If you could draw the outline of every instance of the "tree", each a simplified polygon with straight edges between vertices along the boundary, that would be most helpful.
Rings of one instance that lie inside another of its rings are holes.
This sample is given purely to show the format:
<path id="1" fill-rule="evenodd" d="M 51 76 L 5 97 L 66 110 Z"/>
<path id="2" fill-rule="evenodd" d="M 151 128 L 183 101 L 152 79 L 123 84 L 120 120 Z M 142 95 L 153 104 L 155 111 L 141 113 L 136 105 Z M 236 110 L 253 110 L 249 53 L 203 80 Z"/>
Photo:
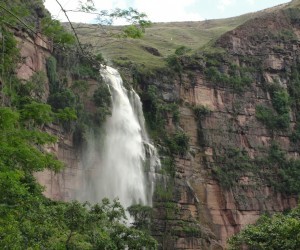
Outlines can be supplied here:
<path id="1" fill-rule="evenodd" d="M 234 250 L 237 249 L 241 249 L 243 245 L 249 248 L 247 249 L 253 249 L 274 250 L 272 249 L 284 250 L 288 249 L 291 250 L 295 250 L 300 249 L 300 205 L 290 212 L 286 214 L 282 214 L 282 213 L 271 216 L 264 215 L 259 219 L 255 225 L 250 225 L 236 235 L 229 239 L 230 249 Z"/>
<path id="2" fill-rule="evenodd" d="M 3 88 L 0 111 L 0 249 L 123 249 L 127 246 L 132 249 L 140 249 L 144 247 L 148 249 L 156 249 L 156 242 L 150 235 L 136 229 L 127 227 L 125 211 L 118 201 L 109 202 L 106 198 L 101 204 L 92 205 L 80 203 L 76 201 L 69 203 L 50 200 L 43 196 L 43 188 L 34 177 L 34 173 L 47 169 L 55 171 L 61 170 L 65 165 L 45 150 L 46 146 L 57 142 L 57 138 L 43 131 L 42 127 L 59 119 L 66 122 L 76 119 L 78 112 L 76 114 L 77 97 L 59 77 L 57 73 L 56 61 L 53 57 L 48 60 L 48 76 L 51 85 L 50 90 L 52 97 L 49 101 L 52 105 L 46 104 L 37 98 L 41 91 L 41 86 L 44 86 L 44 76 L 40 74 L 33 77 L 28 82 L 22 82 L 15 77 L 15 69 L 20 59 L 16 40 L 13 35 L 11 27 L 22 24 L 29 33 L 36 31 L 20 17 L 24 14 L 29 17 L 28 21 L 32 21 L 30 13 L 35 13 L 33 17 L 46 18 L 47 14 L 39 12 L 41 0 L 11 0 L 0 4 L 0 48 L 2 53 L 0 63 L 0 79 Z M 58 31 L 53 38 L 56 48 L 65 48 L 60 51 L 72 51 L 69 36 L 65 36 L 60 24 L 54 21 L 49 23 L 50 34 Z M 89 57 L 85 57 L 83 65 L 92 68 L 93 73 L 99 71 L 93 67 Z M 78 51 L 73 47 L 73 53 L 77 56 Z"/>
<path id="3" fill-rule="evenodd" d="M 152 216 L 153 210 L 152 208 L 148 206 L 144 206 L 140 204 L 137 204 L 130 206 L 128 209 L 129 214 L 134 218 L 133 227 L 137 229 L 142 230 L 149 233 L 150 229 Z"/>

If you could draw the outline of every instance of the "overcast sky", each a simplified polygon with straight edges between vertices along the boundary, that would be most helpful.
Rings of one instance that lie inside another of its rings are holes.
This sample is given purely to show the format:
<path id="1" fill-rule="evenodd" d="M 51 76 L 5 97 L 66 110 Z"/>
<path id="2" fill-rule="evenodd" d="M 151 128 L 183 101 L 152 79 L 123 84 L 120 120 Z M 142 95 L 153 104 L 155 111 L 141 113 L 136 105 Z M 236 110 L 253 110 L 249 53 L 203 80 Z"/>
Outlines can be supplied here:
<path id="1" fill-rule="evenodd" d="M 246 13 L 253 12 L 285 3 L 290 2 L 289 0 L 93 0 L 99 10 L 108 10 L 116 8 L 125 8 L 132 7 L 136 9 L 140 12 L 146 13 L 152 22 L 188 21 L 197 21 L 209 19 L 223 18 L 237 16 Z M 64 16 L 55 0 L 45 0 L 46 7 L 54 17 L 62 21 L 66 21 Z M 68 15 L 73 22 L 93 22 L 94 17 L 90 15 L 85 15 L 81 13 L 68 13 Z M 58 0 L 66 10 L 75 10 L 78 6 L 79 1 L 73 0 Z"/>

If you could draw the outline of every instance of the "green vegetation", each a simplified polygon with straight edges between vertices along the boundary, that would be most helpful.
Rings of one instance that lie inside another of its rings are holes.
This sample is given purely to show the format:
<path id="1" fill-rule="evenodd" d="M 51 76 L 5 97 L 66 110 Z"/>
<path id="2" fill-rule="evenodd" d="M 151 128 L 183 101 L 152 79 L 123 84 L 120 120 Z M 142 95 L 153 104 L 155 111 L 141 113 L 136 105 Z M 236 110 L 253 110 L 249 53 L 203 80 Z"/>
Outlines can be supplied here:
<path id="1" fill-rule="evenodd" d="M 75 36 L 72 34 L 66 31 L 65 29 L 58 20 L 54 20 L 50 17 L 46 17 L 42 19 L 42 33 L 46 35 L 49 39 L 50 37 L 56 45 L 64 46 L 68 46 L 76 44 L 75 43 Z"/>
<path id="2" fill-rule="evenodd" d="M 13 73 L 17 62 L 18 62 L 19 58 L 19 52 L 17 48 L 17 44 L 16 40 L 11 32 L 3 25 L 2 25 L 1 29 L 1 33 L 0 37 L 2 37 L 2 39 L 0 39 L 0 47 L 1 51 L 4 51 L 1 56 L 0 70 L 1 77 L 2 79 L 9 76 L 9 75 Z M 0 20 L 0 25 L 1 23 L 1 18 Z"/>
<path id="3" fill-rule="evenodd" d="M 98 86 L 93 95 L 93 99 L 95 106 L 96 104 L 97 109 L 94 116 L 93 117 L 94 122 L 99 125 L 101 125 L 105 120 L 107 115 L 111 114 L 111 95 L 108 87 L 106 84 L 102 84 Z"/>
<path id="4" fill-rule="evenodd" d="M 142 97 L 143 103 L 143 107 L 146 120 L 149 127 L 152 138 L 158 142 L 163 143 L 164 147 L 161 151 L 162 156 L 166 156 L 167 157 L 173 155 L 177 155 L 184 156 L 188 152 L 189 146 L 189 137 L 181 130 L 177 129 L 173 132 L 167 133 L 166 127 L 171 120 L 174 125 L 177 125 L 179 121 L 179 108 L 178 104 L 174 103 L 168 103 L 163 100 L 159 92 L 158 88 L 154 85 L 148 85 L 147 91 Z M 172 170 L 172 168 L 169 160 L 166 165 L 166 169 Z"/>
<path id="5" fill-rule="evenodd" d="M 132 216 L 134 218 L 133 227 L 142 231 L 150 233 L 150 229 L 152 221 L 153 208 L 152 208 L 148 206 L 144 206 L 139 204 L 136 204 L 131 206 L 127 209 L 131 217 Z"/>
<path id="6" fill-rule="evenodd" d="M 249 157 L 246 151 L 241 150 L 237 148 L 229 148 L 220 156 L 216 157 L 216 162 L 213 168 L 213 175 L 220 183 L 223 188 L 228 189 L 234 186 L 239 185 L 239 181 L 241 177 L 246 176 L 253 176 L 253 174 L 258 174 L 259 168 Z"/>
<path id="7" fill-rule="evenodd" d="M 77 66 L 71 70 L 71 64 L 59 62 L 53 57 L 49 57 L 47 60 L 47 74 L 49 81 L 50 94 L 48 98 L 48 102 L 59 115 L 57 115 L 66 130 L 74 133 L 74 141 L 76 145 L 78 145 L 85 140 L 85 134 L 87 126 L 97 127 L 99 128 L 106 118 L 106 116 L 110 114 L 111 100 L 109 89 L 99 78 L 99 74 L 98 67 L 94 67 L 93 62 L 88 62 L 86 58 L 79 57 L 79 59 L 74 59 L 73 64 Z M 83 103 L 89 98 L 87 93 L 89 86 L 87 81 L 88 79 L 97 81 L 98 87 L 91 98 L 97 109 L 93 112 L 85 110 Z M 70 60 L 74 55 L 70 52 L 67 56 L 66 60 Z M 70 86 L 70 82 L 68 75 L 72 75 L 72 85 Z M 58 74 L 57 70 L 58 64 L 60 67 L 60 71 Z M 76 117 L 78 118 L 76 122 L 72 121 Z M 82 71 L 78 71 L 78 69 L 82 69 Z M 65 114 L 61 114 L 63 110 Z"/>
<path id="8" fill-rule="evenodd" d="M 290 98 L 288 92 L 284 89 L 278 85 L 271 85 L 267 87 L 271 96 L 272 105 L 275 111 L 275 112 L 271 109 L 267 107 L 260 105 L 256 105 L 256 118 L 262 122 L 266 127 L 272 131 L 277 130 L 285 130 L 289 128 L 290 124 Z"/>
<path id="9" fill-rule="evenodd" d="M 177 124 L 179 119 L 179 111 L 177 103 L 167 103 L 163 101 L 158 89 L 155 85 L 148 85 L 147 90 L 142 96 L 144 112 L 147 123 L 150 129 L 151 134 L 154 139 L 162 138 L 165 134 L 165 126 L 167 125 L 169 116 L 171 118 L 173 123 Z"/>
<path id="10" fill-rule="evenodd" d="M 168 66 L 173 69 L 177 74 L 178 72 L 180 79 L 182 74 L 183 68 L 182 61 L 184 56 L 189 52 L 191 51 L 191 49 L 186 47 L 187 46 L 180 46 L 175 50 L 174 54 L 168 56 L 166 59 Z"/>
<path id="11" fill-rule="evenodd" d="M 225 87 L 230 87 L 232 88 L 238 93 L 242 92 L 245 88 L 246 87 L 250 87 L 253 81 L 251 73 L 252 69 L 251 69 L 244 67 L 239 67 L 233 64 L 231 64 L 229 69 L 227 73 L 223 73 L 218 69 L 216 64 L 218 64 L 224 60 L 225 59 L 219 59 L 211 60 L 211 58 L 208 58 L 207 62 L 207 66 L 208 66 L 205 70 L 205 74 L 208 79 L 218 86 Z"/>
<path id="12" fill-rule="evenodd" d="M 275 32 L 277 33 L 271 33 L 270 31 L 269 36 L 270 38 L 276 41 L 286 42 L 293 41 L 297 41 L 297 36 L 292 30 L 286 29 L 282 29 L 278 31 Z"/>
<path id="13" fill-rule="evenodd" d="M 256 185 L 260 185 L 260 180 L 264 180 L 275 190 L 282 193 L 298 195 L 300 188 L 298 177 L 300 173 L 300 159 L 288 159 L 285 152 L 281 150 L 277 144 L 273 143 L 266 151 L 266 155 L 252 159 L 249 157 L 246 151 L 236 148 L 228 148 L 222 156 L 215 157 L 215 163 L 213 169 L 213 174 L 220 183 L 223 188 L 227 189 L 241 185 L 239 182 L 243 176 L 249 177 Z"/>
<path id="14" fill-rule="evenodd" d="M 128 246 L 131 249 L 140 249 L 145 246 L 148 249 L 156 249 L 157 242 L 146 233 L 133 227 L 126 227 L 123 222 L 126 220 L 125 211 L 117 200 L 111 203 L 105 198 L 101 204 L 92 205 L 75 202 L 67 203 L 50 201 L 41 196 L 33 195 L 27 195 L 24 189 L 13 190 L 15 195 L 22 195 L 21 203 L 3 204 L 3 200 L 1 196 L 0 219 L 0 247 L 3 249 L 9 248 L 20 249 L 38 249 L 42 248 L 53 249 L 123 249 Z M 19 176 L 10 174 L 9 177 L 1 173 L 0 178 L 8 180 L 1 185 L 4 189 L 9 187 L 5 186 L 9 181 L 14 184 Z M 16 200 L 17 196 L 11 196 Z"/>
<path id="15" fill-rule="evenodd" d="M 196 117 L 198 121 L 204 118 L 210 114 L 211 112 L 209 108 L 205 106 L 201 105 L 197 105 L 193 107 L 193 110 Z"/>
<path id="16" fill-rule="evenodd" d="M 295 250 L 300 248 L 300 206 L 299 206 L 286 214 L 276 214 L 272 216 L 264 215 L 257 221 L 255 225 L 250 225 L 248 226 L 238 234 L 234 236 L 229 239 L 229 249 L 233 250 L 237 250 L 246 247 L 250 249 L 267 250 L 274 250 L 272 249 L 284 250 L 286 249 Z"/>
<path id="17" fill-rule="evenodd" d="M 150 70 L 164 67 L 166 63 L 164 59 L 173 54 L 176 49 L 184 44 L 195 52 L 196 51 L 211 40 L 216 38 L 228 31 L 233 29 L 247 20 L 251 18 L 251 15 L 244 15 L 239 17 L 215 20 L 210 20 L 199 22 L 162 23 L 153 23 L 147 30 L 141 39 L 135 39 L 127 38 L 120 40 L 114 37 L 106 37 L 104 33 L 99 35 L 99 30 L 96 25 L 79 24 L 75 27 L 80 27 L 78 31 L 80 39 L 83 43 L 91 43 L 95 51 L 99 53 L 100 49 L 105 58 L 109 58 L 114 62 L 118 61 L 118 65 L 123 63 L 128 64 L 134 64 L 141 65 Z M 122 27 L 114 27 L 108 29 L 112 33 L 122 30 Z M 152 53 L 144 48 L 152 48 L 159 52 L 160 56 Z"/>
<path id="18" fill-rule="evenodd" d="M 189 146 L 189 137 L 182 131 L 178 131 L 173 134 L 170 134 L 166 139 L 166 144 L 172 154 L 175 154 L 183 156 L 188 152 Z"/>
<path id="19" fill-rule="evenodd" d="M 202 121 L 208 116 L 210 115 L 211 111 L 206 106 L 200 105 L 198 105 L 193 107 L 194 115 L 196 116 L 197 128 L 197 134 L 198 142 L 200 146 L 205 146 L 205 141 L 203 129 L 202 125 Z"/>
<path id="20" fill-rule="evenodd" d="M 176 171 L 175 167 L 175 162 L 174 157 L 169 155 L 170 156 L 166 155 L 162 157 L 161 158 L 161 164 L 162 168 L 161 170 L 162 174 L 169 175 L 174 178 L 175 176 Z"/>
<path id="21" fill-rule="evenodd" d="M 166 201 L 171 201 L 173 200 L 174 192 L 174 183 L 172 180 L 168 180 L 167 183 L 160 183 L 156 184 L 155 190 L 154 194 L 155 200 L 159 201 L 168 202 Z"/>
<path id="22" fill-rule="evenodd" d="M 265 165 L 267 170 L 264 177 L 277 191 L 288 194 L 293 194 L 298 195 L 300 188 L 299 178 L 298 177 L 300 173 L 300 159 L 289 159 L 284 151 L 281 150 L 278 145 L 272 144 L 269 150 L 268 154 L 269 154 L 267 159 L 262 161 L 262 165 L 266 164 Z"/>
<path id="23" fill-rule="evenodd" d="M 263 123 L 266 127 L 272 131 L 275 130 L 283 130 L 288 128 L 290 124 L 290 118 L 288 113 L 283 114 L 281 115 L 277 115 L 273 113 L 275 112 L 271 109 L 261 105 L 257 105 L 256 108 L 256 118 Z"/>
<path id="24" fill-rule="evenodd" d="M 10 25 L 21 25 L 0 8 L 0 44 L 2 53 L 0 63 L 1 100 L 0 115 L 0 239 L 0 249 L 123 249 L 127 247 L 131 249 L 156 249 L 157 242 L 146 232 L 134 227 L 125 226 L 126 217 L 124 209 L 117 200 L 110 203 L 106 198 L 100 204 L 92 205 L 75 202 L 69 203 L 51 201 L 43 196 L 43 187 L 35 180 L 34 173 L 48 169 L 56 172 L 61 170 L 64 166 L 54 155 L 48 152 L 47 148 L 57 142 L 57 138 L 44 132 L 43 128 L 51 123 L 58 122 L 73 129 L 72 124 L 82 128 L 86 121 L 86 115 L 82 108 L 82 98 L 86 96 L 87 88 L 86 77 L 94 78 L 96 71 L 98 76 L 98 68 L 93 66 L 93 60 L 90 65 L 82 58 L 72 61 L 83 68 L 70 74 L 70 63 L 64 60 L 74 59 L 75 53 L 71 53 L 70 48 L 73 42 L 72 36 L 67 35 L 61 28 L 60 23 L 54 22 L 49 24 L 48 28 L 53 30 L 48 30 L 57 46 L 65 46 L 64 50 L 57 52 L 57 58 L 51 57 L 47 59 L 47 71 L 50 93 L 47 105 L 45 101 L 45 85 L 47 81 L 45 73 L 37 72 L 27 81 L 19 81 L 15 75 L 15 69 L 20 61 L 17 45 Z M 28 13 L 34 13 L 28 20 L 36 18 L 38 14 L 35 9 L 28 9 L 33 6 L 40 7 L 34 4 L 42 1 L 23 1 L 14 0 L 0 3 L 18 15 L 24 15 Z M 94 94 L 95 104 L 101 107 L 110 104 L 100 95 L 100 90 Z M 69 82 L 70 76 L 76 79 L 74 86 L 70 89 Z M 62 59 L 63 51 L 70 56 Z M 59 73 L 57 69 L 64 63 L 65 68 L 61 67 Z M 8 28 L 7 22 L 12 20 Z M 81 90 L 86 90 L 84 94 Z"/>
<path id="25" fill-rule="evenodd" d="M 185 221 L 181 220 L 183 221 L 179 221 L 175 228 L 172 228 L 172 233 L 176 235 L 179 235 L 183 233 L 187 236 L 192 237 L 201 237 L 203 233 L 200 226 L 198 225 L 194 222 L 189 221 Z"/>
<path id="26" fill-rule="evenodd" d="M 298 111 L 300 107 L 300 73 L 299 75 L 300 69 L 299 64 L 297 64 L 292 67 L 292 70 L 290 80 L 288 87 L 288 91 L 290 96 L 290 101 L 291 109 L 295 112 L 296 118 L 296 125 L 294 130 L 291 135 L 291 140 L 295 143 L 299 141 L 300 139 L 300 119 Z"/>

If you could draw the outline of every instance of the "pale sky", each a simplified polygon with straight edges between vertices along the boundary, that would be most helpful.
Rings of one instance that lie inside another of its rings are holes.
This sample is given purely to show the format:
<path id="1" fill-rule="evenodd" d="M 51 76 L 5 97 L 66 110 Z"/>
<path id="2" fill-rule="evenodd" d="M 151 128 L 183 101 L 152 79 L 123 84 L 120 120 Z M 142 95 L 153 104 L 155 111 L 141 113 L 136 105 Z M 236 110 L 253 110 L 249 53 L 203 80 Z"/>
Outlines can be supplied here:
<path id="1" fill-rule="evenodd" d="M 290 0 L 94 0 L 96 7 L 100 10 L 110 10 L 116 8 L 124 9 L 130 7 L 137 9 L 140 12 L 146 13 L 149 19 L 153 22 L 189 21 L 199 21 L 207 19 L 212 19 L 232 17 L 251 12 L 253 12 L 285 3 L 290 2 Z M 55 0 L 45 0 L 46 7 L 57 20 L 66 21 L 64 16 Z M 73 13 L 69 12 L 68 15 L 72 22 L 84 22 L 88 23 L 93 22 L 94 16 L 80 13 Z M 58 0 L 66 10 L 76 10 L 79 1 L 75 0 Z"/>

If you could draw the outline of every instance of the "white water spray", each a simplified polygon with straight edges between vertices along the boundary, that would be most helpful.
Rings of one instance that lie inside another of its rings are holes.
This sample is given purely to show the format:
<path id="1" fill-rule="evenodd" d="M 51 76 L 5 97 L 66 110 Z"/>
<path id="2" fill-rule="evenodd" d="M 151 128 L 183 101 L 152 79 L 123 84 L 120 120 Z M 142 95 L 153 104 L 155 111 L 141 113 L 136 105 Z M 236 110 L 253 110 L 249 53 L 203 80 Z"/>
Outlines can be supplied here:
<path id="1" fill-rule="evenodd" d="M 89 170 L 87 191 L 85 197 L 80 198 L 94 202 L 99 202 L 105 197 L 112 199 L 118 198 L 123 206 L 126 207 L 137 203 L 145 205 L 151 205 L 154 183 L 154 175 L 156 168 L 160 167 L 160 162 L 154 146 L 152 145 L 146 132 L 144 118 L 142 108 L 142 104 L 138 95 L 133 90 L 129 91 L 124 88 L 122 80 L 117 70 L 107 66 L 100 71 L 106 83 L 109 85 L 112 97 L 112 114 L 107 120 L 104 126 L 105 134 L 101 144 L 94 138 L 90 138 L 89 142 L 87 159 L 86 163 Z"/>

